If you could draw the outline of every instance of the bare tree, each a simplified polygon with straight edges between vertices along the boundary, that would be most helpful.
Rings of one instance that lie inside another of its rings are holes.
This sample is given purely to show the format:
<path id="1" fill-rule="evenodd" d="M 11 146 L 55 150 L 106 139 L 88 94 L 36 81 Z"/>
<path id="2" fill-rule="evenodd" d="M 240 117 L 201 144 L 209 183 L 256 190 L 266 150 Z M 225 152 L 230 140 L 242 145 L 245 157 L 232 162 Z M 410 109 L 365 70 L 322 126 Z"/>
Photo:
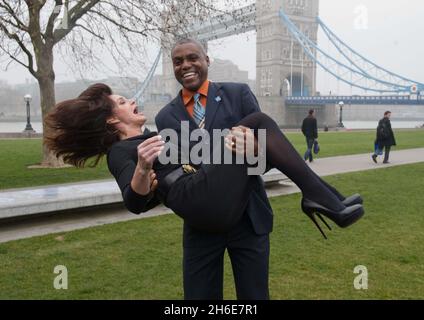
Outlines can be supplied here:
<path id="1" fill-rule="evenodd" d="M 46 0 L 0 0 L 0 57 L 6 58 L 6 68 L 12 62 L 22 65 L 35 77 L 39 84 L 41 101 L 40 101 L 43 117 L 55 106 L 55 82 L 54 59 L 59 51 L 69 64 L 78 68 L 79 72 L 84 73 L 88 70 L 107 67 L 101 64 L 103 52 L 109 52 L 118 66 L 125 67 L 132 63 L 142 63 L 145 56 L 143 49 L 149 41 L 161 41 L 167 35 L 184 34 L 188 25 L 193 21 L 206 20 L 214 15 L 221 16 L 234 8 L 234 1 L 192 0 L 182 1 L 168 0 Z M 52 156 L 44 145 L 42 166 L 58 167 L 62 165 L 61 161 Z M 45 133 L 47 128 L 43 125 Z"/>

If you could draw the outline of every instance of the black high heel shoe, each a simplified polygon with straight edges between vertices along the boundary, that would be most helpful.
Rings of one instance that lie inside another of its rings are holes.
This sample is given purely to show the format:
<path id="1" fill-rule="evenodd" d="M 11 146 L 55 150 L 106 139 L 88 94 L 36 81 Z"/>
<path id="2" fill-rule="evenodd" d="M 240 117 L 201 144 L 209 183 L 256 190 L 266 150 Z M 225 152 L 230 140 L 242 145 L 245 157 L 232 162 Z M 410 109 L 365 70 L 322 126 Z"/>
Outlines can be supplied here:
<path id="1" fill-rule="evenodd" d="M 329 230 L 333 230 L 331 228 L 321 215 L 321 214 L 325 216 L 342 228 L 345 228 L 351 225 L 360 219 L 364 214 L 364 209 L 362 205 L 358 204 L 348 207 L 347 207 L 342 211 L 336 212 L 325 207 L 317 203 L 310 200 L 304 198 L 302 201 L 302 209 L 305 214 L 310 218 L 326 240 L 327 237 L 316 220 L 316 215 L 324 223 Z"/>
<path id="2" fill-rule="evenodd" d="M 345 205 L 347 207 L 352 206 L 358 204 L 363 204 L 363 199 L 360 194 L 356 194 L 349 197 L 342 201 L 343 205 Z"/>

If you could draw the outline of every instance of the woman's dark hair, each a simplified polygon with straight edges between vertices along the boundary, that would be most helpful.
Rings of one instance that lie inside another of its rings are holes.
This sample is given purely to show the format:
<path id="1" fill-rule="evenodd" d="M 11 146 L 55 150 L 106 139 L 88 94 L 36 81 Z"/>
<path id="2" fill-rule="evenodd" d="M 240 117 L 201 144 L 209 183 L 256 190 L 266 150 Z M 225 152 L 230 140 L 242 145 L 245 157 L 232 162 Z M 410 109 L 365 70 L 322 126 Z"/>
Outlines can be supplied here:
<path id="1" fill-rule="evenodd" d="M 312 116 L 314 114 L 315 110 L 314 109 L 310 109 L 308 113 L 309 113 L 309 116 Z"/>
<path id="2" fill-rule="evenodd" d="M 88 165 L 94 168 L 115 142 L 119 141 L 119 132 L 111 125 L 106 122 L 113 115 L 112 111 L 115 105 L 109 96 L 113 94 L 110 87 L 101 83 L 92 85 L 80 94 L 78 98 L 64 101 L 57 104 L 52 112 L 47 115 L 45 120 L 46 126 L 45 141 L 47 148 L 51 150 L 57 157 L 63 157 L 64 162 L 79 167 L 84 167 L 89 159 L 93 158 L 93 162 Z"/>

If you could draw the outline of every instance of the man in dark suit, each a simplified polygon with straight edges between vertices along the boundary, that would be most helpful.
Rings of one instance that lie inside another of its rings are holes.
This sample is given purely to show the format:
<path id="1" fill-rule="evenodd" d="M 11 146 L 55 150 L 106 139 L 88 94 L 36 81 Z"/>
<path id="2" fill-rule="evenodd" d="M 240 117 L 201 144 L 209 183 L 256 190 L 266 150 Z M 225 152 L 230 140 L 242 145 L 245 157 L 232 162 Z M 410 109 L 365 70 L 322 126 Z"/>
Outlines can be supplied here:
<path id="1" fill-rule="evenodd" d="M 249 202 L 242 219 L 230 232 L 223 234 L 211 234 L 199 231 L 184 223 L 183 245 L 184 249 L 183 260 L 184 294 L 185 299 L 206 299 L 218 300 L 223 299 L 223 266 L 225 249 L 229 254 L 232 265 L 238 299 L 245 300 L 264 300 L 269 299 L 268 277 L 269 269 L 269 235 L 272 230 L 273 214 L 264 187 L 262 179 L 258 177 L 252 177 L 253 190 L 250 196 Z M 195 40 L 187 39 L 176 42 L 172 52 L 172 58 L 175 77 L 183 88 L 176 98 L 161 110 L 155 119 L 158 130 L 169 129 L 174 129 L 181 135 L 181 121 L 189 121 L 189 132 L 201 128 L 208 131 L 211 136 L 214 129 L 230 129 L 247 115 L 260 111 L 257 100 L 247 85 L 234 83 L 213 83 L 208 80 L 209 59 L 202 45 Z"/>
<path id="2" fill-rule="evenodd" d="M 313 152 L 312 150 L 315 142 L 318 138 L 318 134 L 317 121 L 315 117 L 315 110 L 311 109 L 309 112 L 307 117 L 303 120 L 302 127 L 302 132 L 304 135 L 306 139 L 307 146 L 307 150 L 304 156 L 305 161 L 310 160 L 308 161 L 313 162 Z"/>

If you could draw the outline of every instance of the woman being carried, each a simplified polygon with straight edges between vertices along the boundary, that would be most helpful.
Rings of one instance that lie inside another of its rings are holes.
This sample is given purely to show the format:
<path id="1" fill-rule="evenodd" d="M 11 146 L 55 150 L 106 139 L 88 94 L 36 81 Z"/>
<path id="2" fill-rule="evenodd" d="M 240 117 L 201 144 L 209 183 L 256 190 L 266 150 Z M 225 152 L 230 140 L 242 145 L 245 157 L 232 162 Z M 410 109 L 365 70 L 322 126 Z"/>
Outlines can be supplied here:
<path id="1" fill-rule="evenodd" d="M 138 213 L 146 211 L 158 203 L 152 199 L 157 178 L 157 191 L 166 205 L 193 227 L 210 232 L 225 232 L 237 223 L 242 216 L 250 194 L 252 177 L 247 174 L 248 164 L 202 164 L 192 172 L 182 172 L 182 164 L 161 164 L 157 159 L 165 145 L 160 136 L 143 128 L 147 118 L 137 111 L 136 103 L 118 95 L 114 95 L 109 87 L 103 84 L 90 85 L 78 98 L 59 103 L 45 120 L 49 128 L 46 140 L 48 147 L 58 156 L 62 156 L 65 162 L 82 168 L 90 158 L 95 158 L 94 165 L 98 163 L 102 156 L 107 155 L 109 170 L 114 176 L 122 192 L 124 203 L 131 212 Z M 325 216 L 343 228 L 348 227 L 362 217 L 364 213 L 361 196 L 356 195 L 347 199 L 334 188 L 323 181 L 308 167 L 272 119 L 263 113 L 255 113 L 243 118 L 225 139 L 226 147 L 218 151 L 235 153 L 233 137 L 249 131 L 263 129 L 266 133 L 266 146 L 261 146 L 266 153 L 268 167 L 277 168 L 294 182 L 302 191 L 302 209 L 326 238 L 316 219 L 316 215 L 330 228 L 321 215 Z"/>

